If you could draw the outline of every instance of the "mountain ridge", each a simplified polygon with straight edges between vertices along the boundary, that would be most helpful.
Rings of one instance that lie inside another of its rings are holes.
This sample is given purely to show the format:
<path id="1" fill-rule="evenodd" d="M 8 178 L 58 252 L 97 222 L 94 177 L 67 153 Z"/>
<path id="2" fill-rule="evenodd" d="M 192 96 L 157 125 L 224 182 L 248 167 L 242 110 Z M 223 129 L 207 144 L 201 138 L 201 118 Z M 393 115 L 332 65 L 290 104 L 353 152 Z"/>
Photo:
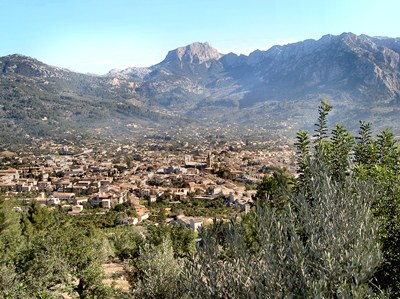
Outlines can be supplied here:
<path id="1" fill-rule="evenodd" d="M 255 50 L 248 55 L 222 54 L 208 44 L 196 42 L 170 51 L 160 63 L 144 68 L 131 67 L 123 70 L 110 70 L 106 75 L 89 75 L 47 65 L 35 59 L 20 55 L 11 55 L 0 57 L 0 94 L 3 107 L 0 117 L 19 126 L 13 117 L 18 114 L 15 108 L 29 97 L 29 92 L 38 95 L 35 100 L 44 111 L 52 106 L 57 107 L 56 121 L 66 120 L 65 127 L 73 126 L 77 121 L 92 128 L 100 127 L 103 133 L 110 128 L 123 132 L 127 131 L 126 126 L 133 122 L 141 123 L 142 129 L 154 122 L 162 127 L 175 127 L 182 120 L 210 125 L 222 125 L 231 124 L 242 128 L 262 125 L 269 128 L 298 129 L 304 125 L 321 99 L 328 98 L 335 105 L 347 113 L 334 114 L 335 121 L 357 123 L 359 118 L 377 122 L 380 128 L 386 126 L 400 129 L 397 119 L 400 100 L 400 38 L 374 37 L 349 33 L 337 35 L 326 34 L 317 40 L 311 39 L 285 45 L 276 45 L 265 51 Z M 21 106 L 28 118 L 31 107 Z M 65 106 L 65 98 L 70 99 L 70 106 Z M 103 106 L 108 108 L 108 112 L 101 111 Z M 12 105 L 4 99 L 12 98 Z M 24 130 L 29 132 L 29 127 L 25 126 Z M 46 127 L 43 134 L 50 128 Z M 44 113 L 38 112 L 38 117 Z"/>

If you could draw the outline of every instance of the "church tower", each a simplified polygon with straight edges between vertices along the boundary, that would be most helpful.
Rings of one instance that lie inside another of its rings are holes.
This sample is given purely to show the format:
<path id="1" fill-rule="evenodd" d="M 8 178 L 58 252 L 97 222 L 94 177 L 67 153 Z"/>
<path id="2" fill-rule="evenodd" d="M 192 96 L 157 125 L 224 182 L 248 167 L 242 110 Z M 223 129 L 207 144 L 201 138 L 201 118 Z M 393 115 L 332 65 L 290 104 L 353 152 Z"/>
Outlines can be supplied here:
<path id="1" fill-rule="evenodd" d="M 213 163 L 213 159 L 211 151 L 209 151 L 207 157 L 207 166 L 208 168 L 212 168 Z"/>

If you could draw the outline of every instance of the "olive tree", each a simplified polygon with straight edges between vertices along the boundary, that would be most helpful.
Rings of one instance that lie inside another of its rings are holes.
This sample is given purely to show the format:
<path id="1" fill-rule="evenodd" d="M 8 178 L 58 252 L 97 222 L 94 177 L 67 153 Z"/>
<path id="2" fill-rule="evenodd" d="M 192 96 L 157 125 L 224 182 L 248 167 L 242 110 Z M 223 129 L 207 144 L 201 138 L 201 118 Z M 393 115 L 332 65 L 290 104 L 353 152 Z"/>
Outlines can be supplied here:
<path id="1" fill-rule="evenodd" d="M 378 228 L 371 211 L 371 204 L 378 193 L 366 183 L 359 181 L 350 176 L 345 178 L 340 184 L 332 180 L 321 159 L 310 161 L 310 179 L 308 183 L 312 198 L 311 202 L 301 190 L 292 195 L 290 203 L 280 209 L 264 204 L 259 204 L 254 211 L 254 226 L 260 246 L 257 252 L 249 251 L 244 238 L 246 231 L 240 221 L 231 221 L 222 240 L 213 228 L 204 230 L 201 235 L 202 241 L 195 256 L 187 261 L 181 276 L 182 284 L 182 293 L 192 298 L 351 298 L 363 298 L 374 294 L 368 283 L 382 259 L 378 237 Z"/>

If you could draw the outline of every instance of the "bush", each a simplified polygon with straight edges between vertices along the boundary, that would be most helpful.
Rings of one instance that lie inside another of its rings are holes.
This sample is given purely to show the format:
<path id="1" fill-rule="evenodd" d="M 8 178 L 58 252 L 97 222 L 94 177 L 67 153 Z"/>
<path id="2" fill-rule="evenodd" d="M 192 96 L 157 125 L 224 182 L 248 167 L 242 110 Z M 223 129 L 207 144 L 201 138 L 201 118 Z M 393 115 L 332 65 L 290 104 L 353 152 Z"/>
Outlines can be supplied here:
<path id="1" fill-rule="evenodd" d="M 232 222 L 225 231 L 222 238 L 213 228 L 201 232 L 202 244 L 194 257 L 187 261 L 181 277 L 183 284 L 183 293 L 192 298 L 363 298 L 374 294 L 367 284 L 382 260 L 378 236 L 378 227 L 374 220 L 370 207 L 377 193 L 365 183 L 358 181 L 352 177 L 347 177 L 344 183 L 339 184 L 331 180 L 323 164 L 315 160 L 310 165 L 311 178 L 309 183 L 312 199 L 305 195 L 303 190 L 291 196 L 289 203 L 279 210 L 267 204 L 258 204 L 255 210 L 253 226 L 259 247 L 258 252 L 250 251 L 245 241 L 246 230 L 241 222 Z"/>
<path id="2" fill-rule="evenodd" d="M 179 298 L 178 278 L 182 268 L 182 264 L 181 260 L 175 258 L 171 242 L 169 239 L 164 239 L 162 243 L 156 246 L 150 244 L 146 244 L 141 253 L 138 263 L 138 269 L 137 276 L 133 278 L 135 286 L 134 293 L 134 298 Z"/>

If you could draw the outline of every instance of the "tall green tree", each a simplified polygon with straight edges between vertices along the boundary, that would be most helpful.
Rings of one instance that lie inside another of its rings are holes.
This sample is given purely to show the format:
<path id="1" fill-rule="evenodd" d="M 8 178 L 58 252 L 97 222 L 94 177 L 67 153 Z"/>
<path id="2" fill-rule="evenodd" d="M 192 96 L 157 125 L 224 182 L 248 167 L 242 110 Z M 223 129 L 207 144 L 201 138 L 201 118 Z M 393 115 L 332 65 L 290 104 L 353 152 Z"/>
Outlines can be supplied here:
<path id="1" fill-rule="evenodd" d="M 377 134 L 377 164 L 381 166 L 386 167 L 391 170 L 395 171 L 399 171 L 400 163 L 399 146 L 395 137 L 393 133 L 387 129 Z"/>
<path id="2" fill-rule="evenodd" d="M 114 250 L 116 256 L 122 261 L 137 258 L 139 255 L 140 250 L 140 246 L 144 243 L 144 239 L 141 234 L 133 230 L 132 226 L 122 226 L 110 229 L 107 232 L 108 237 Z"/>
<path id="3" fill-rule="evenodd" d="M 333 107 L 325 100 L 323 100 L 318 108 L 318 120 L 316 124 L 314 125 L 316 126 L 315 133 L 313 136 L 315 138 L 314 142 L 315 148 L 319 151 L 323 151 L 324 149 L 324 141 L 327 139 L 328 135 L 327 117 L 329 113 L 332 109 Z"/>
<path id="4" fill-rule="evenodd" d="M 302 130 L 297 133 L 297 140 L 295 144 L 296 148 L 296 160 L 298 168 L 297 172 L 299 176 L 297 180 L 299 186 L 308 193 L 306 183 L 308 178 L 310 174 L 309 168 L 310 158 L 311 160 L 310 141 L 309 136 L 307 132 Z"/>
<path id="5" fill-rule="evenodd" d="M 170 226 L 163 224 L 164 225 L 153 226 L 149 228 L 148 233 L 146 237 L 147 243 L 157 246 L 161 244 L 166 239 L 170 240 L 174 251 L 174 255 L 182 257 L 190 255 L 194 252 L 195 248 L 195 243 L 196 233 L 192 230 L 182 225 Z"/>
<path id="6" fill-rule="evenodd" d="M 329 146 L 329 161 L 328 161 L 331 171 L 333 177 L 338 181 L 344 181 L 345 176 L 349 174 L 350 170 L 351 162 L 351 156 L 353 148 L 354 142 L 352 135 L 346 130 L 343 125 L 339 125 L 337 124 L 332 131 L 332 134 Z"/>
<path id="7" fill-rule="evenodd" d="M 294 176 L 285 168 L 274 167 L 272 170 L 272 176 L 268 175 L 264 176 L 262 181 L 257 185 L 257 192 L 255 198 L 257 201 L 262 202 L 275 207 L 281 207 L 288 202 L 290 192 L 295 184 Z"/>
<path id="8" fill-rule="evenodd" d="M 371 124 L 360 120 L 359 136 L 356 137 L 356 144 L 354 150 L 354 161 L 355 163 L 369 167 L 376 162 L 376 158 L 375 141 L 372 135 Z"/>

